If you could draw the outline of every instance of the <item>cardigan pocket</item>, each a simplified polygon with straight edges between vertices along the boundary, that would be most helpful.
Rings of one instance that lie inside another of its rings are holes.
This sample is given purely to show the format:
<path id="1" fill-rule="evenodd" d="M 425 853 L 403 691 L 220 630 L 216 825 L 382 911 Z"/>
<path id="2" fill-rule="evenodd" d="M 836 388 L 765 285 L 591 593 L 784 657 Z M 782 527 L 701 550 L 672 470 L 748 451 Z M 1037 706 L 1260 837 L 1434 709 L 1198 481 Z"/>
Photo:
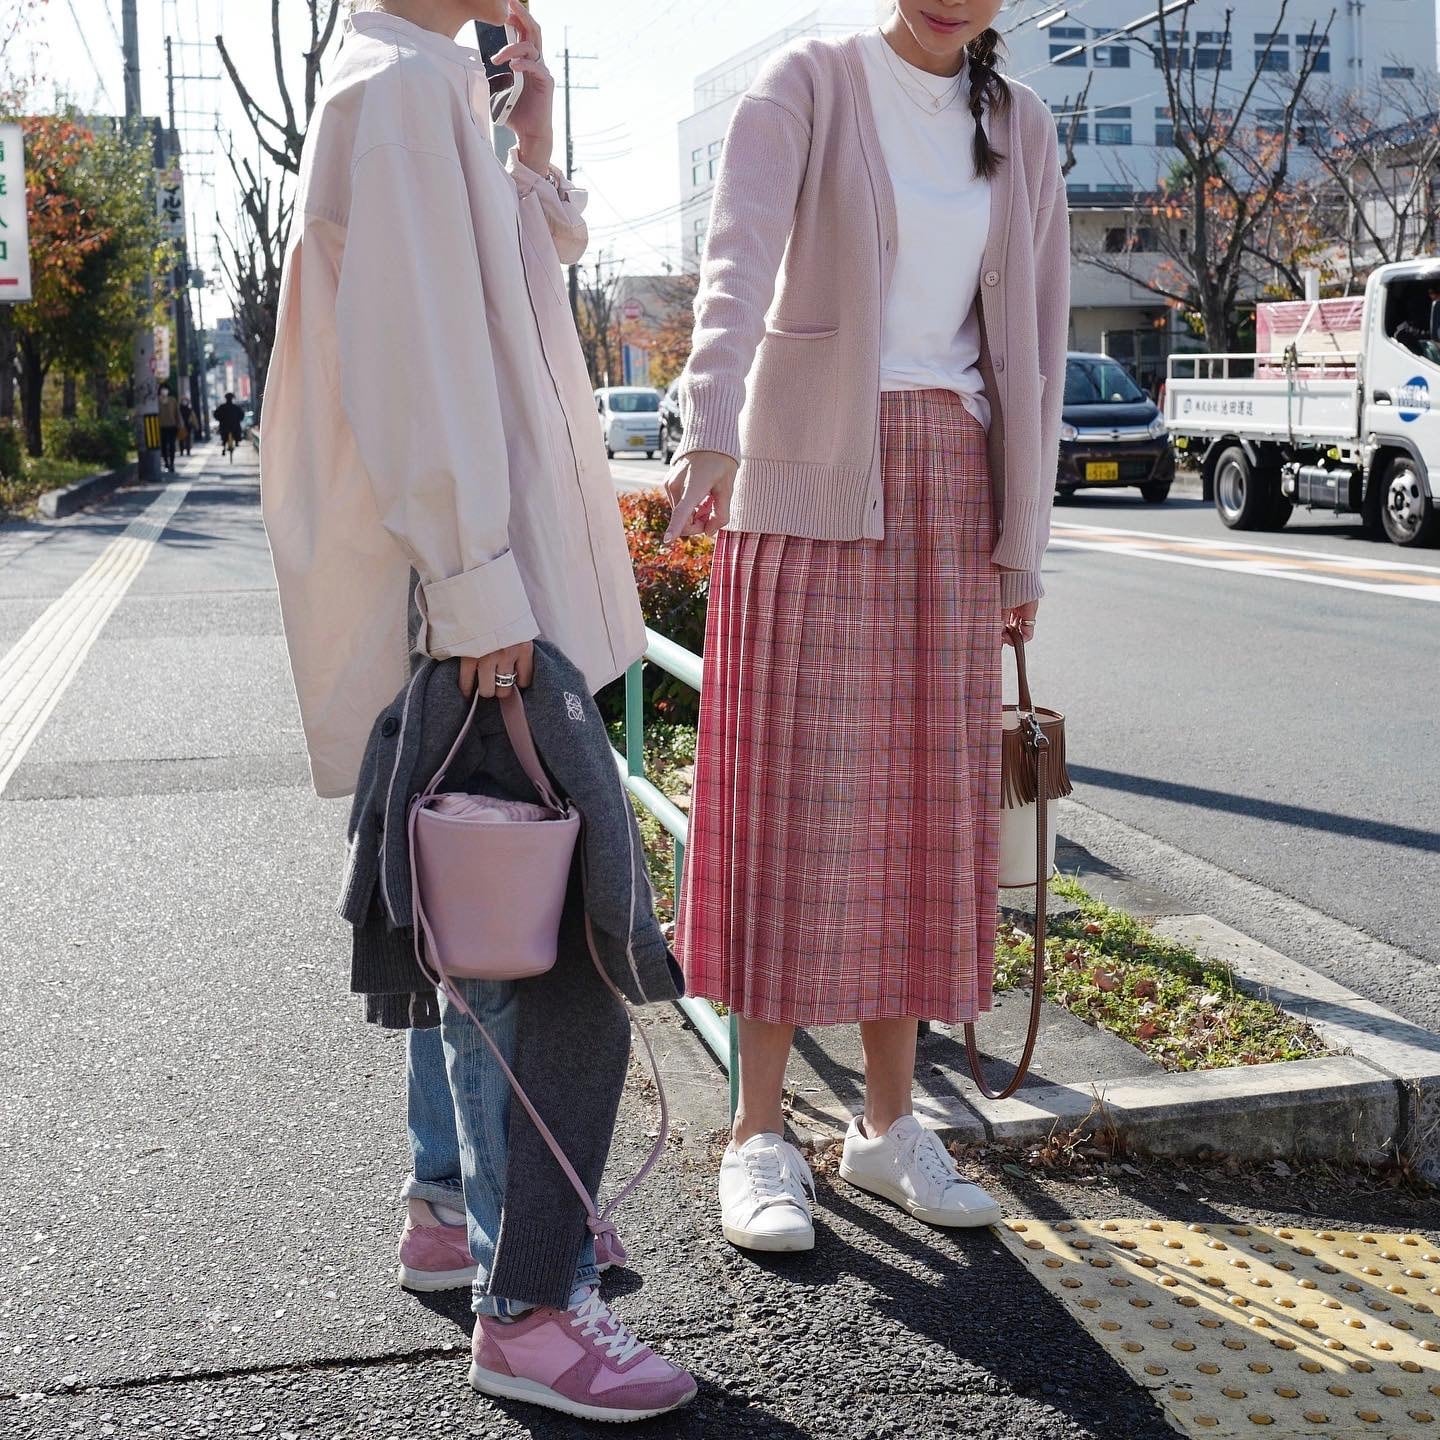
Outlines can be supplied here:
<path id="1" fill-rule="evenodd" d="M 836 440 L 837 395 L 839 388 L 839 329 L 780 321 L 766 328 L 747 387 L 751 398 L 744 425 L 742 448 L 745 457 L 814 464 L 832 464 Z"/>
<path id="2" fill-rule="evenodd" d="M 821 340 L 836 337 L 840 331 L 838 326 L 824 326 L 778 320 L 766 327 L 766 335 L 784 339 L 805 340 Z"/>

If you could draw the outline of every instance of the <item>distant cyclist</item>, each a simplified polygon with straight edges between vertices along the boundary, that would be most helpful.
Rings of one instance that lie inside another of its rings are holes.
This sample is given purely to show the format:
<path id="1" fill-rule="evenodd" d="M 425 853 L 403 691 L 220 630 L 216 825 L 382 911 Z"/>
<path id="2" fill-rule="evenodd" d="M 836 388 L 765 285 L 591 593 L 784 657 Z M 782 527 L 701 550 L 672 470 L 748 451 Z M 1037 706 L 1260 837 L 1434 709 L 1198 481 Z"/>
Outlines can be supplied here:
<path id="1" fill-rule="evenodd" d="M 235 401 L 233 392 L 226 392 L 224 403 L 213 412 L 218 426 L 223 449 L 228 457 L 232 456 L 242 437 L 242 426 L 244 411 Z"/>

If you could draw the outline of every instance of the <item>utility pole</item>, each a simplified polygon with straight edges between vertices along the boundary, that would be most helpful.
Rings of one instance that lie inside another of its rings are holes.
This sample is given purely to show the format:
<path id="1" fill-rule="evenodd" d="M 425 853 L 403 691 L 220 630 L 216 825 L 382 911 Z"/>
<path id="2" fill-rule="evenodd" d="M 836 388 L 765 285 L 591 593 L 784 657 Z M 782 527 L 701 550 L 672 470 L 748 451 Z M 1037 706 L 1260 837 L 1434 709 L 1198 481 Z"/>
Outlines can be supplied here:
<path id="1" fill-rule="evenodd" d="M 155 372 L 155 337 L 153 325 L 149 323 L 153 298 L 153 277 L 147 274 L 141 288 L 147 319 L 136 331 L 132 346 L 133 419 L 140 481 L 153 483 L 160 477 L 160 458 L 158 446 L 158 384 Z M 122 0 L 122 22 L 125 77 L 125 114 L 127 131 L 131 139 L 144 139 L 153 152 L 153 139 L 145 127 L 141 99 L 139 37 L 136 0 Z"/>

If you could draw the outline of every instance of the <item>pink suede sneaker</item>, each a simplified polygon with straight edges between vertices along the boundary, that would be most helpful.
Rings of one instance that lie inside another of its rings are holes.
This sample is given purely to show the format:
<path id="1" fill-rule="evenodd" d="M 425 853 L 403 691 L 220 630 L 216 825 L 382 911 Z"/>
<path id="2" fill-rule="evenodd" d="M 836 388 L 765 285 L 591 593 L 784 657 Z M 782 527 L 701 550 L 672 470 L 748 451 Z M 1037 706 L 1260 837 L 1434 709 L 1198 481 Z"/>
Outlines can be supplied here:
<path id="1" fill-rule="evenodd" d="M 451 1225 L 438 1222 L 427 1224 L 417 1219 L 416 1211 L 434 1221 L 433 1210 L 422 1202 L 413 1201 L 398 1247 L 400 1285 L 411 1290 L 429 1292 L 470 1286 L 476 1278 L 477 1266 L 470 1254 L 465 1224 Z"/>
<path id="2" fill-rule="evenodd" d="M 472 1344 L 471 1387 L 495 1397 L 523 1400 L 583 1419 L 608 1422 L 637 1421 L 674 1410 L 692 1400 L 698 1388 L 692 1376 L 659 1356 L 628 1332 L 595 1290 L 588 1290 L 569 1310 L 539 1308 L 507 1323 L 488 1317 L 477 1317 Z"/>

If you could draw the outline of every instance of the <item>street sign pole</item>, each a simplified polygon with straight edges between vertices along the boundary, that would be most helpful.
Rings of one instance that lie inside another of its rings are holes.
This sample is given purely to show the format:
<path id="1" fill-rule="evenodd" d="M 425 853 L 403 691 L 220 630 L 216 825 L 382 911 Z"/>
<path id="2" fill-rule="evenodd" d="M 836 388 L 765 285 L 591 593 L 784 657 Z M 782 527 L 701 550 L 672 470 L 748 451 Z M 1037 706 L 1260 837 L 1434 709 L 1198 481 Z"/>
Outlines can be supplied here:
<path id="1" fill-rule="evenodd" d="M 133 424 L 138 460 L 139 481 L 153 483 L 159 480 L 161 471 L 158 443 L 158 379 L 154 372 L 155 334 L 148 315 L 153 299 L 153 275 L 147 274 L 141 286 L 147 313 L 146 322 L 137 327 L 132 344 L 132 385 L 134 401 Z M 143 120 L 140 87 L 140 66 L 137 0 L 122 0 L 122 21 L 125 68 L 125 113 L 127 134 L 132 141 L 143 137 L 148 144 L 153 144 Z M 147 417 L 155 417 L 152 423 L 147 424 Z"/>

